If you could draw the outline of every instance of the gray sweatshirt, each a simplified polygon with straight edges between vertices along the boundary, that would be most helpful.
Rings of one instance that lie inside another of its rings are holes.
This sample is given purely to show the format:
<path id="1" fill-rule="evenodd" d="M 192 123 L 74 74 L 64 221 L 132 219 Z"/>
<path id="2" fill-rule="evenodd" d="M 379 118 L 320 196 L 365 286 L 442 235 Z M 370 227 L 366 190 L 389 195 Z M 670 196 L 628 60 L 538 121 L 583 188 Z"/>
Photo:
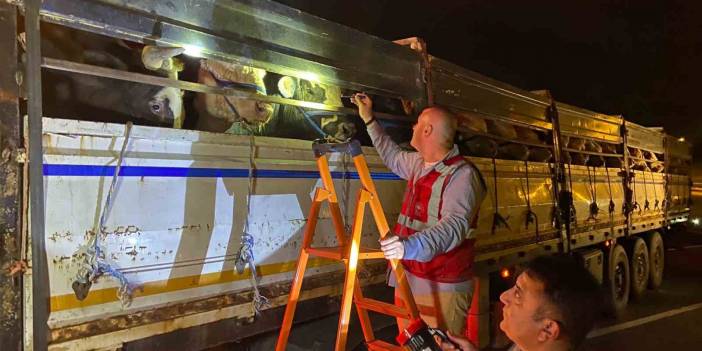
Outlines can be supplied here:
<path id="1" fill-rule="evenodd" d="M 464 240 L 472 237 L 471 220 L 478 209 L 486 194 L 486 190 L 484 186 L 480 175 L 474 167 L 467 166 L 458 168 L 451 177 L 443 193 L 442 204 L 440 213 L 441 217 L 438 224 L 423 231 L 413 234 L 403 242 L 405 251 L 404 259 L 425 262 L 432 260 L 435 256 L 449 251 L 456 247 Z M 419 178 L 430 172 L 435 166 L 425 167 L 425 163 L 418 152 L 410 152 L 402 150 L 384 131 L 382 127 L 377 121 L 369 125 L 367 130 L 377 151 L 385 164 L 393 173 L 406 180 Z M 459 154 L 458 148 L 454 145 L 453 149 L 446 155 L 445 159 Z"/>

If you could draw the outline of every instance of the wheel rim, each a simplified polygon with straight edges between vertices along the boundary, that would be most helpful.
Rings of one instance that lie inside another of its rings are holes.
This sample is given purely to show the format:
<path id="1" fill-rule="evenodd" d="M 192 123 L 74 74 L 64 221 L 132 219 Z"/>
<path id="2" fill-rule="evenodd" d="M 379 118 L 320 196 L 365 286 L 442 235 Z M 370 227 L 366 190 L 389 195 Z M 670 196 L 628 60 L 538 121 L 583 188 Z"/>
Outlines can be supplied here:
<path id="1" fill-rule="evenodd" d="M 615 294 L 618 300 L 623 299 L 626 292 L 625 289 L 625 269 L 624 264 L 620 262 L 615 266 L 614 282 Z"/>

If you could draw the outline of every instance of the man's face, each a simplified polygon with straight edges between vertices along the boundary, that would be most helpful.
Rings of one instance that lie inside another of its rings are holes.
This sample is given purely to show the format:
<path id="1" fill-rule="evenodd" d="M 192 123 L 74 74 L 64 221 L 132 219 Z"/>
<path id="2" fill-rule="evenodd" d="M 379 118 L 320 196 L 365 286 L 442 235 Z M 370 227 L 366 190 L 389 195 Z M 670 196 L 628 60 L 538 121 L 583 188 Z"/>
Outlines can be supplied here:
<path id="1" fill-rule="evenodd" d="M 542 342 L 544 322 L 544 319 L 538 317 L 539 309 L 544 307 L 546 303 L 543 293 L 544 286 L 541 282 L 530 277 L 529 275 L 522 273 L 518 277 L 514 286 L 510 289 L 501 294 L 500 299 L 504 304 L 503 313 L 503 319 L 500 323 L 500 327 L 510 339 L 522 348 L 529 349 Z"/>
<path id="2" fill-rule="evenodd" d="M 426 109 L 419 116 L 416 123 L 413 127 L 413 134 L 411 139 L 410 144 L 414 149 L 419 151 L 423 145 L 424 135 L 423 135 L 428 123 L 428 117 Z"/>

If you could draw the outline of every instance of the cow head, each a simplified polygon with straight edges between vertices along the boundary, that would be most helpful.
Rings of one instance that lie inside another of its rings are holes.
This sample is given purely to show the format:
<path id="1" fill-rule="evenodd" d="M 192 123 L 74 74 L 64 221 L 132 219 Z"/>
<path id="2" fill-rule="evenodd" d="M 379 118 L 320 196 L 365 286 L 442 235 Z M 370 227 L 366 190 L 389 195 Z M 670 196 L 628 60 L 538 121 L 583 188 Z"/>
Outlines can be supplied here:
<path id="1" fill-rule="evenodd" d="M 207 85 L 228 88 L 245 89 L 255 93 L 266 95 L 266 90 L 263 79 L 266 74 L 265 70 L 233 63 L 228 63 L 215 60 L 201 60 L 199 75 L 199 81 Z M 240 99 L 222 95 L 210 94 L 200 94 L 208 114 L 218 119 L 231 123 L 239 121 L 245 121 L 255 124 L 264 124 L 268 122 L 274 111 L 272 104 L 248 99 Z"/>

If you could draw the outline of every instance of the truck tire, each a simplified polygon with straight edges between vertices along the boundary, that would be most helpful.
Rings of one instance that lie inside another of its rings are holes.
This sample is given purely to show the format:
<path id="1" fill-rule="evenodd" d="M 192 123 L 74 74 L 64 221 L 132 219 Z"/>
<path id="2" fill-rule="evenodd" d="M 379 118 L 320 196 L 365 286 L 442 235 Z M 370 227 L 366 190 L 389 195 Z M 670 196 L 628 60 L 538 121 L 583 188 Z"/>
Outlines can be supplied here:
<path id="1" fill-rule="evenodd" d="M 657 290 L 660 286 L 662 284 L 664 268 L 664 253 L 665 253 L 663 241 L 659 232 L 653 232 L 648 235 L 648 243 L 650 267 L 649 272 L 648 289 Z"/>
<path id="2" fill-rule="evenodd" d="M 625 309 L 628 303 L 631 284 L 629 261 L 626 252 L 622 246 L 617 244 L 611 250 L 608 260 L 608 274 L 607 278 L 608 290 L 614 310 L 619 312 Z"/>
<path id="3" fill-rule="evenodd" d="M 630 241 L 629 250 L 629 261 L 631 280 L 631 285 L 630 294 L 632 299 L 638 301 L 642 299 L 643 295 L 647 288 L 649 279 L 651 265 L 649 258 L 649 251 L 645 242 L 642 238 L 636 237 Z"/>

